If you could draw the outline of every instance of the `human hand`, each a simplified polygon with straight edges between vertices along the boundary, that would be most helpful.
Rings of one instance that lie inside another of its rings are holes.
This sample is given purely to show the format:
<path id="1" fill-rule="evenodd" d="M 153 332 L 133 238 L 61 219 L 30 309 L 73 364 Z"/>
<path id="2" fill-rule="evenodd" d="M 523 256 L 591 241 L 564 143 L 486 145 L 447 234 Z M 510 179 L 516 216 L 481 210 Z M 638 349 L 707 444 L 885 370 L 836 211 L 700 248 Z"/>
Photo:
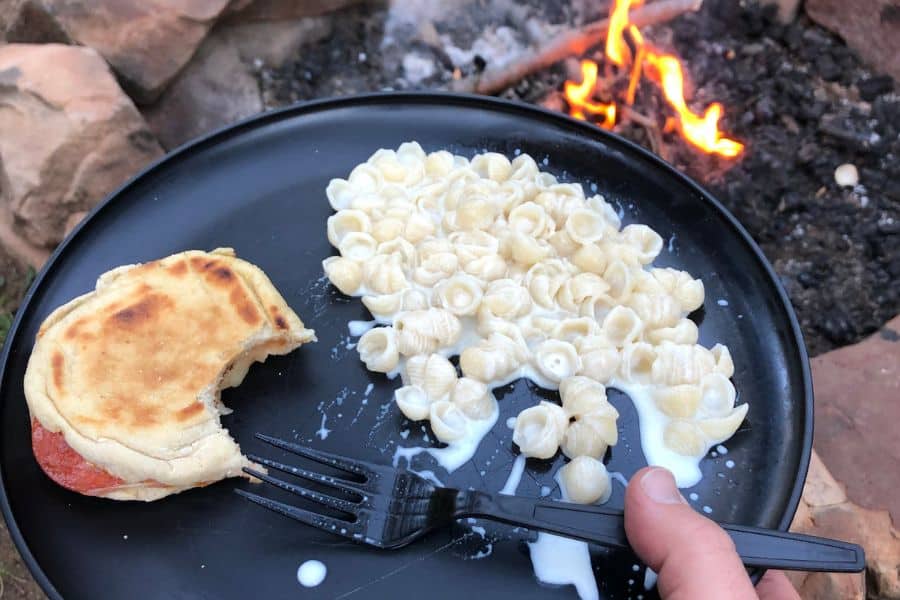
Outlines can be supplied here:
<path id="1" fill-rule="evenodd" d="M 626 490 L 625 509 L 625 530 L 631 546 L 647 566 L 658 573 L 657 588 L 662 599 L 670 600 L 799 600 L 799 596 L 784 574 L 779 571 L 767 571 L 755 590 L 730 538 L 717 524 L 694 511 L 680 493 L 670 472 L 661 467 L 647 467 L 635 474 Z"/>

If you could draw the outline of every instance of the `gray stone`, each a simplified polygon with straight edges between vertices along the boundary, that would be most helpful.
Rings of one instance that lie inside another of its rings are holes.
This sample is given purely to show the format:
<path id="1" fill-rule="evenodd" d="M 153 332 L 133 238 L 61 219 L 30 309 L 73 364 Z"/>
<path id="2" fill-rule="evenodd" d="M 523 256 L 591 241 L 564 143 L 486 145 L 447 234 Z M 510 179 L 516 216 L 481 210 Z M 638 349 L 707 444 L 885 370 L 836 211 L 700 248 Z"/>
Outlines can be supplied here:
<path id="1" fill-rule="evenodd" d="M 319 40 L 330 33 L 330 20 L 322 18 L 311 18 L 286 21 L 258 22 L 217 26 L 206 39 L 188 65 L 155 104 L 144 109 L 144 114 L 152 130 L 164 147 L 170 149 L 209 131 L 255 114 L 264 109 L 257 78 L 257 70 L 264 66 L 272 68 L 281 66 L 286 60 L 295 55 L 303 44 Z"/>

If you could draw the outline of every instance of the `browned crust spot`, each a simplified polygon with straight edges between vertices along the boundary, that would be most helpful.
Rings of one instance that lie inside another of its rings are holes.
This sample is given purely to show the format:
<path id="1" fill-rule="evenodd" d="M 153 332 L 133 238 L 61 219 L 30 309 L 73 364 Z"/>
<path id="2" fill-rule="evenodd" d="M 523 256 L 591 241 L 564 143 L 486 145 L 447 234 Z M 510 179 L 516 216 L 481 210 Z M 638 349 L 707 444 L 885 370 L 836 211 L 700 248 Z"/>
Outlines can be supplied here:
<path id="1" fill-rule="evenodd" d="M 53 353 L 51 360 L 52 374 L 54 386 L 61 391 L 63 388 L 64 366 L 64 357 L 59 351 Z"/>
<path id="2" fill-rule="evenodd" d="M 176 411 L 176 418 L 180 421 L 186 421 L 204 411 L 204 405 L 200 402 L 195 402 L 187 406 Z"/>
<path id="3" fill-rule="evenodd" d="M 285 318 L 281 314 L 277 306 L 273 305 L 269 305 L 269 310 L 276 327 L 282 330 L 287 330 L 289 326 Z"/>
<path id="4" fill-rule="evenodd" d="M 257 307 L 240 285 L 236 285 L 232 290 L 229 296 L 230 303 L 239 315 L 247 324 L 252 326 L 260 323 L 261 319 Z"/>
<path id="5" fill-rule="evenodd" d="M 184 276 L 188 271 L 188 267 L 185 261 L 181 260 L 169 266 L 168 271 L 173 275 L 179 277 Z"/>
<path id="6" fill-rule="evenodd" d="M 122 309 L 112 313 L 109 319 L 109 324 L 116 328 L 127 329 L 135 329 L 158 320 L 164 311 L 172 308 L 174 304 L 171 299 L 161 294 L 150 294 L 140 300 Z"/>
<path id="7" fill-rule="evenodd" d="M 64 334 L 65 339 L 72 340 L 79 337 L 80 329 L 83 323 L 80 319 L 68 327 Z"/>
<path id="8" fill-rule="evenodd" d="M 142 403 L 133 402 L 126 398 L 120 397 L 108 400 L 104 403 L 101 410 L 104 417 L 110 420 L 114 420 L 119 421 L 127 419 L 128 424 L 136 428 L 153 426 L 159 423 L 160 411 L 158 407 Z"/>

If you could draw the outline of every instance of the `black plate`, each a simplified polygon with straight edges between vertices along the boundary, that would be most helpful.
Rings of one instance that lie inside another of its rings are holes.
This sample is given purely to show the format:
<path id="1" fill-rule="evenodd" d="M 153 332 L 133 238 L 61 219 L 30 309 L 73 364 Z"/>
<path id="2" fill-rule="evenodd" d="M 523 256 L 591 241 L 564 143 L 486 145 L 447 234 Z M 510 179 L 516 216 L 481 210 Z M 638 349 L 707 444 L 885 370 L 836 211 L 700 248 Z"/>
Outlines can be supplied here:
<path id="1" fill-rule="evenodd" d="M 546 589 L 536 583 L 524 543 L 529 534 L 489 525 L 490 557 L 472 559 L 489 544 L 462 524 L 398 552 L 380 552 L 348 543 L 251 505 L 231 492 L 250 483 L 233 480 L 147 504 L 92 499 L 68 492 L 47 479 L 33 460 L 22 380 L 37 327 L 53 308 L 92 288 L 98 275 L 114 266 L 157 258 L 183 250 L 229 246 L 264 270 L 307 324 L 316 330 L 320 342 L 253 368 L 242 386 L 224 393 L 225 402 L 237 411 L 224 421 L 246 452 L 272 452 L 251 437 L 255 431 L 313 442 L 317 447 L 389 463 L 395 446 L 423 441 L 421 425 L 409 426 L 390 402 L 395 383 L 365 370 L 348 343 L 347 321 L 368 318 L 359 300 L 345 298 L 323 282 L 320 261 L 332 252 L 325 238 L 325 219 L 331 212 L 323 192 L 330 178 L 343 176 L 377 149 L 416 139 L 428 150 L 446 149 L 469 156 L 486 149 L 509 155 L 526 151 L 562 179 L 592 185 L 623 209 L 626 222 L 646 223 L 672 243 L 656 263 L 686 269 L 704 280 L 708 297 L 701 317 L 701 344 L 726 343 L 732 350 L 740 399 L 751 404 L 747 422 L 727 444 L 728 457 L 709 457 L 702 462 L 704 478 L 691 492 L 722 521 L 786 529 L 794 513 L 808 464 L 812 430 L 812 394 L 807 358 L 794 314 L 771 269 L 747 234 L 714 198 L 654 156 L 617 137 L 551 112 L 491 99 L 417 94 L 371 96 L 318 102 L 271 113 L 220 131 L 172 154 L 144 172 L 106 201 L 52 257 L 22 308 L 6 346 L 0 411 L 2 506 L 13 538 L 40 583 L 52 597 L 218 598 L 254 596 L 276 598 L 318 594 L 324 597 L 403 597 L 423 592 L 431 598 L 458 598 L 463 589 L 503 598 L 574 598 L 574 588 Z M 507 417 L 549 395 L 520 380 L 500 393 L 501 418 L 472 461 L 450 476 L 437 472 L 447 484 L 499 491 L 514 459 Z M 595 571 L 608 597 L 646 596 L 632 556 L 595 551 Z M 611 396 L 622 415 L 623 439 L 612 451 L 609 469 L 629 475 L 643 465 L 635 413 L 623 394 Z M 530 461 L 518 494 L 537 496 L 562 460 Z M 311 591 L 299 588 L 296 567 L 306 559 L 321 559 L 330 569 L 325 583 Z M 323 442 L 315 436 L 324 410 L 331 433 Z M 611 505 L 622 506 L 624 488 L 616 483 Z M 370 381 L 374 386 L 364 405 L 361 400 Z"/>

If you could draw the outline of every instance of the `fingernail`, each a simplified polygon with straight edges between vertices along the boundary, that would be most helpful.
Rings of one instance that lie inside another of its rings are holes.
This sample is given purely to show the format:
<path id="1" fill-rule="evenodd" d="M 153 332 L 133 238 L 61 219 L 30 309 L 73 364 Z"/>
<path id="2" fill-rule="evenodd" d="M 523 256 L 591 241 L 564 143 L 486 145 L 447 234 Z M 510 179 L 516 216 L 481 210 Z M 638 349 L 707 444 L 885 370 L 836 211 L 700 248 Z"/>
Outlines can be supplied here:
<path id="1" fill-rule="evenodd" d="M 642 476 L 640 483 L 641 487 L 648 497 L 657 503 L 668 504 L 672 504 L 687 503 L 676 487 L 674 478 L 669 471 L 663 468 L 652 468 Z"/>

